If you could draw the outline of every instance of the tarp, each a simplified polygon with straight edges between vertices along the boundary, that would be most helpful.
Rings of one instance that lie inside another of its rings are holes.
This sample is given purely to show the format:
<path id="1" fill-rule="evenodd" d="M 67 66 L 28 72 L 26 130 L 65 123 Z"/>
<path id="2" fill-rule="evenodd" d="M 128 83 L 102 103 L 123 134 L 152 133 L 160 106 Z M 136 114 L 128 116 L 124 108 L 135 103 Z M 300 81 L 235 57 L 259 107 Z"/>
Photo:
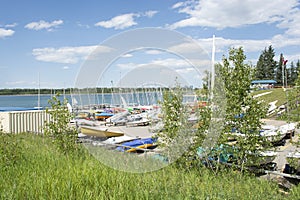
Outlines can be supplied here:
<path id="1" fill-rule="evenodd" d="M 101 112 L 103 113 L 98 114 L 100 113 L 95 114 L 95 116 L 103 116 L 104 117 L 113 116 L 113 114 L 111 113 Z"/>
<path id="2" fill-rule="evenodd" d="M 136 147 L 146 144 L 152 144 L 156 141 L 152 138 L 145 138 L 143 139 L 137 139 L 132 141 L 126 142 L 125 142 L 121 144 L 122 146 L 117 147 L 117 149 L 115 150 L 121 151 L 125 151 L 129 149 L 130 148 L 125 148 L 128 147 Z M 125 147 L 122 147 L 123 146 Z"/>
<path id="3" fill-rule="evenodd" d="M 274 84 L 278 83 L 274 80 L 254 80 L 250 82 L 253 84 Z"/>

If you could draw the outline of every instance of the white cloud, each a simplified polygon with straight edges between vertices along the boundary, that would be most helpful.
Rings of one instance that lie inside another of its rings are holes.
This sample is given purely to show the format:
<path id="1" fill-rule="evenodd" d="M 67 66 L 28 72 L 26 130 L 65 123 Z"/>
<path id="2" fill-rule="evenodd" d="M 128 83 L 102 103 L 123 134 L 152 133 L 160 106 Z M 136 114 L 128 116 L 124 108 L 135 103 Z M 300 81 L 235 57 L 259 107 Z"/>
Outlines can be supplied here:
<path id="1" fill-rule="evenodd" d="M 186 18 L 178 21 L 168 26 L 169 28 L 174 29 L 185 27 L 199 26 L 200 27 L 210 27 L 218 29 L 231 28 L 238 28 L 249 25 L 266 24 L 276 27 L 281 30 L 282 34 L 274 35 L 268 38 L 258 40 L 246 39 L 247 40 L 230 39 L 219 37 L 216 38 L 216 52 L 220 54 L 227 54 L 228 48 L 242 46 L 246 53 L 257 53 L 257 57 L 265 47 L 272 45 L 274 49 L 279 52 L 275 52 L 279 54 L 284 51 L 289 47 L 297 48 L 300 44 L 300 4 L 299 0 L 289 0 L 291 1 L 279 0 L 274 1 L 272 0 L 261 1 L 257 0 L 229 0 L 223 3 L 217 0 L 203 1 L 205 0 L 190 0 L 174 4 L 172 8 L 177 10 L 181 14 L 185 14 Z M 210 53 L 212 48 L 212 38 L 200 39 L 198 41 L 200 45 Z M 300 55 L 296 53 L 294 55 L 290 55 L 291 59 L 299 60 Z M 178 49 L 182 49 L 182 51 L 187 51 L 187 46 L 182 45 L 177 47 Z M 290 54 L 294 53 L 288 52 Z"/>
<path id="2" fill-rule="evenodd" d="M 225 2 L 227 3 L 222 3 L 218 0 L 212 0 L 208 1 L 200 0 L 193 0 L 184 3 L 180 2 L 173 5 L 173 8 L 178 10 L 179 13 L 187 14 L 187 18 L 174 23 L 169 27 L 174 29 L 182 27 L 193 26 L 216 27 L 214 28 L 222 29 L 228 27 L 240 27 L 246 25 L 264 23 L 271 23 L 275 22 L 279 23 L 285 20 L 288 15 L 291 14 L 291 10 L 295 10 L 295 7 L 299 4 L 297 0 L 292 0 L 288 1 L 284 0 L 276 0 L 278 1 L 270 0 L 261 1 L 259 0 L 229 0 Z M 298 8 L 296 12 L 299 16 Z"/>
<path id="3" fill-rule="evenodd" d="M 47 22 L 45 21 L 41 20 L 37 22 L 32 22 L 27 24 L 26 26 L 25 24 L 25 28 L 33 30 L 40 30 L 45 29 L 52 32 L 53 28 L 57 28 L 59 25 L 63 24 L 63 20 L 55 20 L 51 22 Z"/>
<path id="4" fill-rule="evenodd" d="M 90 26 L 86 24 L 82 24 L 81 22 L 76 22 L 76 24 L 80 27 L 89 29 L 90 27 Z"/>
<path id="5" fill-rule="evenodd" d="M 133 57 L 133 55 L 128 53 L 121 56 L 123 58 L 128 58 Z"/>
<path id="6" fill-rule="evenodd" d="M 10 29 L 8 29 L 0 28 L 0 38 L 4 38 L 10 36 L 12 36 L 13 35 L 15 31 L 14 31 Z"/>
<path id="7" fill-rule="evenodd" d="M 296 46 L 300 46 L 300 39 L 296 38 L 288 38 L 282 35 L 275 35 L 272 39 L 256 40 L 240 40 L 228 39 L 221 37 L 216 37 L 215 40 L 216 53 L 226 53 L 230 47 L 238 47 L 242 46 L 245 52 L 259 52 L 270 45 L 277 49 L 293 45 Z M 178 44 L 174 46 L 170 46 L 168 50 L 172 52 L 177 52 L 180 56 L 181 54 L 188 55 L 192 53 L 196 53 L 195 58 L 205 58 L 205 55 L 211 56 L 212 48 L 212 38 L 204 38 L 202 39 L 194 40 L 199 44 L 195 44 L 190 42 L 185 42 Z M 202 48 L 204 52 L 199 52 Z"/>
<path id="8" fill-rule="evenodd" d="M 287 14 L 282 22 L 277 25 L 280 28 L 288 29 L 287 30 L 285 33 L 290 36 L 300 36 L 300 12 L 299 8 L 294 8 L 287 12 Z"/>
<path id="9" fill-rule="evenodd" d="M 151 63 L 151 64 L 161 66 L 163 66 L 175 68 L 181 67 L 179 68 L 186 67 L 192 66 L 188 63 L 188 62 L 182 59 L 166 58 L 168 59 L 161 59 L 153 60 Z"/>
<path id="10" fill-rule="evenodd" d="M 228 39 L 221 37 L 216 37 L 215 40 L 216 52 L 221 52 L 225 53 L 231 47 L 238 47 L 242 46 L 246 53 L 247 52 L 259 52 L 270 45 L 271 45 L 276 49 L 278 49 L 290 46 L 300 46 L 300 39 L 298 38 L 289 38 L 283 35 L 275 35 L 275 36 L 269 39 L 259 40 L 240 40 Z M 199 39 L 198 41 L 200 46 L 202 46 L 207 52 L 211 52 L 212 48 L 212 38 L 207 38 L 209 39 Z M 182 45 L 182 49 L 186 46 Z M 180 45 L 178 45 L 177 48 L 180 48 Z"/>
<path id="11" fill-rule="evenodd" d="M 172 69 L 181 70 L 185 70 L 186 72 L 190 71 L 191 68 L 193 68 L 192 64 L 183 59 L 169 58 L 165 58 L 167 59 L 156 59 L 146 63 L 131 63 L 133 62 L 127 63 L 120 63 L 116 65 L 122 69 L 132 69 L 140 67 L 148 66 L 149 65 L 156 66 L 160 66 L 167 67 Z M 200 65 L 205 65 L 209 64 L 209 61 L 207 60 L 192 60 L 193 63 L 196 63 Z"/>
<path id="12" fill-rule="evenodd" d="M 119 30 L 131 27 L 137 25 L 137 22 L 134 20 L 143 16 L 151 18 L 152 17 L 158 12 L 156 11 L 147 11 L 143 13 L 130 13 L 116 16 L 109 20 L 105 21 L 101 21 L 96 23 L 95 26 L 98 26 L 106 28 L 113 28 L 117 30 Z"/>
<path id="13" fill-rule="evenodd" d="M 118 67 L 122 69 L 134 69 L 135 67 L 139 67 L 137 66 L 141 64 L 138 64 L 130 62 L 131 63 L 121 63 L 117 64 Z"/>
<path id="14" fill-rule="evenodd" d="M 151 55 L 158 55 L 164 53 L 164 52 L 159 50 L 151 49 L 152 50 L 148 50 L 144 53 Z"/>
<path id="15" fill-rule="evenodd" d="M 178 2 L 172 6 L 172 9 L 175 9 L 183 6 L 184 4 L 184 2 Z"/>
<path id="16" fill-rule="evenodd" d="M 297 55 L 287 54 L 289 55 L 285 54 L 284 57 L 287 61 L 288 60 L 287 66 L 289 67 L 292 61 L 294 65 L 295 66 L 297 61 L 300 59 L 300 55 L 298 53 Z M 278 61 L 280 59 L 280 55 L 278 55 L 280 54 L 276 55 L 274 59 Z"/>
<path id="17" fill-rule="evenodd" d="M 36 60 L 47 62 L 51 62 L 69 64 L 74 64 L 85 59 L 87 59 L 88 55 L 95 51 L 100 52 L 109 52 L 111 49 L 109 47 L 101 46 L 81 46 L 79 47 L 62 47 L 57 49 L 53 48 L 43 48 L 33 49 L 32 53 Z"/>
<path id="18" fill-rule="evenodd" d="M 146 11 L 143 15 L 150 18 L 152 17 L 156 14 L 157 14 L 158 11 L 154 11 L 150 10 L 152 11 Z"/>
<path id="19" fill-rule="evenodd" d="M 20 86 L 29 85 L 36 86 L 37 84 L 37 82 L 33 81 L 26 81 L 20 80 L 22 81 L 15 81 L 5 82 L 6 85 L 13 86 L 17 86 L 15 87 Z"/>
<path id="20" fill-rule="evenodd" d="M 13 24 L 8 24 L 3 27 L 7 28 L 12 28 L 17 26 L 17 23 L 11 23 Z"/>
<path id="21" fill-rule="evenodd" d="M 169 82 L 173 82 L 176 77 L 180 76 L 180 79 L 185 80 L 186 83 L 191 83 L 187 85 L 193 85 L 201 86 L 201 80 L 199 77 L 203 76 L 203 71 L 210 68 L 206 68 L 201 69 L 195 68 L 192 64 L 183 59 L 171 58 L 166 58 L 164 59 L 158 59 L 152 60 L 148 62 L 142 63 L 132 63 L 134 62 L 126 63 L 121 63 L 117 64 L 117 68 L 118 66 L 120 71 L 126 71 L 126 76 L 128 80 L 129 79 L 133 81 L 137 81 L 137 79 L 142 79 L 141 82 L 147 80 L 150 76 L 152 81 L 158 83 L 166 81 Z M 210 61 L 206 60 L 193 60 L 192 63 L 197 63 L 200 65 L 211 66 Z M 155 74 L 151 77 L 151 73 L 155 68 Z M 142 71 L 138 77 L 137 73 Z M 122 80 L 122 84 L 125 82 Z M 134 84 L 138 85 L 137 83 Z"/>
<path id="22" fill-rule="evenodd" d="M 120 15 L 113 18 L 107 21 L 101 21 L 95 24 L 95 26 L 100 26 L 106 28 L 113 28 L 117 30 L 120 29 L 124 29 L 133 26 L 137 24 L 134 20 L 134 17 L 137 15 L 133 13 L 129 13 L 129 14 Z"/>

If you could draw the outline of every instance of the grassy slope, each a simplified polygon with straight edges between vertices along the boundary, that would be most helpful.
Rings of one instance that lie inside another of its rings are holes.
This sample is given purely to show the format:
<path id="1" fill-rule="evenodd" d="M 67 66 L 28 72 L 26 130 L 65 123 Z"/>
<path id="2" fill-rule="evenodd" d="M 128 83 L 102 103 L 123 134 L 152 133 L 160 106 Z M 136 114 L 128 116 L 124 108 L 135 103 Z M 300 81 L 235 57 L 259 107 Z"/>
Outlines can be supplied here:
<path id="1" fill-rule="evenodd" d="M 204 168 L 189 170 L 191 171 L 181 170 L 172 166 L 167 167 L 158 171 L 140 174 L 128 173 L 114 170 L 105 166 L 85 152 L 75 154 L 71 156 L 66 156 L 61 154 L 55 150 L 51 142 L 47 138 L 26 134 L 23 134 L 11 137 L 4 137 L 0 138 L 1 149 L 0 159 L 4 159 L 9 158 L 6 163 L 0 161 L 0 199 L 283 199 L 285 196 L 278 192 L 278 187 L 273 183 L 253 177 L 234 172 L 226 172 L 215 175 L 210 171 Z M 300 189 L 296 188 L 292 192 L 290 199 L 300 199 Z"/>
<path id="2" fill-rule="evenodd" d="M 272 101 L 278 100 L 278 103 L 277 101 L 276 106 L 279 106 L 287 102 L 287 93 L 281 88 L 273 88 L 275 89 L 266 90 L 262 90 L 253 92 L 252 94 L 253 96 L 259 94 L 268 92 L 272 91 L 272 93 L 264 95 L 260 97 L 257 97 L 262 100 L 263 100 L 267 103 L 274 102 Z"/>

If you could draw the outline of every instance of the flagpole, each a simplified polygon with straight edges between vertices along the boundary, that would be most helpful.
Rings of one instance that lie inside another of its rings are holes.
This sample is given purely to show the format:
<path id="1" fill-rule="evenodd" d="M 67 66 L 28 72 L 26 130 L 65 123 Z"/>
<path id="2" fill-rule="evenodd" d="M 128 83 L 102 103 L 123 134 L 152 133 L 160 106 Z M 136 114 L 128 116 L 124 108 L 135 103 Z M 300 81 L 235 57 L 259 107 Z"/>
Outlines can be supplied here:
<path id="1" fill-rule="evenodd" d="M 285 88 L 285 79 L 287 80 L 287 75 L 286 73 L 286 77 L 283 76 L 285 76 L 286 68 L 286 64 L 288 61 L 289 60 L 285 60 L 283 56 L 282 60 L 283 62 L 282 72 L 282 76 L 283 88 Z M 286 82 L 286 88 L 287 86 L 287 81 Z"/>
<path id="2" fill-rule="evenodd" d="M 211 81 L 210 85 L 211 87 L 210 86 L 211 92 L 211 98 L 213 97 L 213 93 L 215 78 L 215 65 L 214 67 L 215 63 L 215 35 L 213 35 L 212 42 L 212 58 L 211 62 L 212 60 L 211 73 Z"/>
<path id="3" fill-rule="evenodd" d="M 284 67 L 285 69 L 284 62 L 285 62 L 283 57 L 282 59 L 283 64 L 282 69 L 282 79 L 283 89 L 284 87 L 284 81 L 285 83 L 284 79 L 285 81 L 284 76 L 285 72 Z"/>

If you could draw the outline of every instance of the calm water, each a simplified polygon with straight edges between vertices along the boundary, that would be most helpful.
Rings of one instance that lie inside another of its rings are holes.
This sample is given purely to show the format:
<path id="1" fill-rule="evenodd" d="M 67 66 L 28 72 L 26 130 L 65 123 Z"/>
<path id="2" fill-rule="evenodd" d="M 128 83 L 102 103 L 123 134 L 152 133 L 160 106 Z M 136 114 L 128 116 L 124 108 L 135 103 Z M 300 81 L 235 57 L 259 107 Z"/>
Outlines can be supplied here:
<path id="1" fill-rule="evenodd" d="M 158 100 L 161 101 L 162 99 L 162 95 L 157 93 L 145 92 L 147 93 L 138 93 L 132 94 L 134 93 L 112 94 L 95 94 L 85 95 L 87 94 L 81 95 L 65 95 L 69 103 L 73 105 L 75 104 L 80 105 L 94 105 L 98 104 L 115 105 L 128 105 L 126 106 L 135 105 L 149 105 L 158 104 Z M 0 95 L 0 107 L 17 107 L 32 108 L 38 106 L 38 95 Z M 40 95 L 40 106 L 45 108 L 46 107 L 51 107 L 48 103 L 52 96 L 50 95 Z M 184 98 L 184 101 L 189 102 L 194 102 L 194 96 Z M 62 101 L 64 97 L 63 95 L 59 97 Z"/>
<path id="2" fill-rule="evenodd" d="M 38 96 L 36 95 L 0 95 L 0 107 L 23 107 L 28 108 L 37 107 L 38 105 Z M 48 102 L 49 99 L 51 99 L 51 95 L 41 95 L 40 98 L 40 106 L 45 107 L 49 107 Z"/>
<path id="3" fill-rule="evenodd" d="M 156 94 L 146 93 L 134 94 L 136 95 L 130 94 L 107 94 L 73 95 L 65 95 L 65 96 L 71 104 L 86 105 L 102 104 L 117 105 L 125 104 L 130 105 L 134 104 L 137 105 L 146 105 L 157 104 L 157 100 L 162 98 Z M 38 95 L 0 95 L 0 107 L 21 107 L 30 108 L 38 106 Z M 40 106 L 45 108 L 51 106 L 47 103 L 51 99 L 51 95 L 40 95 Z M 63 101 L 64 96 L 58 97 Z"/>

